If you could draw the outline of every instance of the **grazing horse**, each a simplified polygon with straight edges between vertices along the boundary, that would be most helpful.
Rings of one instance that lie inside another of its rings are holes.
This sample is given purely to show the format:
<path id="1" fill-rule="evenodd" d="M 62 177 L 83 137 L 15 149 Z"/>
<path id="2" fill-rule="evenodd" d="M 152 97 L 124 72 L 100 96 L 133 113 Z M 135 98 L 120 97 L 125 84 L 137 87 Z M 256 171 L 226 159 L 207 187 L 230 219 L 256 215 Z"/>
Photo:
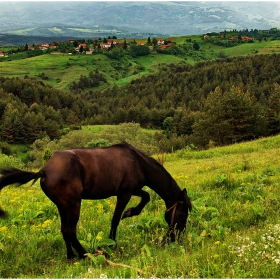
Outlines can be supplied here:
<path id="1" fill-rule="evenodd" d="M 0 179 L 0 190 L 7 185 L 14 184 L 22 185 L 32 180 L 37 181 L 40 177 L 40 182 L 42 190 L 57 207 L 61 218 L 61 230 L 67 249 L 67 258 L 71 259 L 75 257 L 72 247 L 76 250 L 81 259 L 87 253 L 78 240 L 76 234 L 76 227 L 79 219 L 81 203 L 82 199 L 104 199 L 113 196 L 117 196 L 117 201 L 111 224 L 111 228 L 109 238 L 115 240 L 117 227 L 121 219 L 134 216 L 139 215 L 144 207 L 150 201 L 150 194 L 142 189 L 145 185 L 156 192 L 164 201 L 166 205 L 165 219 L 169 226 L 168 234 L 173 242 L 175 239 L 175 230 L 180 232 L 185 230 L 188 213 L 191 209 L 191 202 L 186 190 L 181 190 L 175 181 L 165 168 L 154 159 L 146 155 L 128 143 L 124 142 L 103 148 L 89 148 L 73 149 L 57 151 L 47 162 L 39 172 L 22 171 L 15 168 L 1 170 L 2 177 Z M 141 198 L 140 203 L 135 207 L 130 208 L 123 212 L 131 197 L 132 196 L 137 196 Z M 4 211 L 0 209 L 0 215 L 5 215 Z"/>

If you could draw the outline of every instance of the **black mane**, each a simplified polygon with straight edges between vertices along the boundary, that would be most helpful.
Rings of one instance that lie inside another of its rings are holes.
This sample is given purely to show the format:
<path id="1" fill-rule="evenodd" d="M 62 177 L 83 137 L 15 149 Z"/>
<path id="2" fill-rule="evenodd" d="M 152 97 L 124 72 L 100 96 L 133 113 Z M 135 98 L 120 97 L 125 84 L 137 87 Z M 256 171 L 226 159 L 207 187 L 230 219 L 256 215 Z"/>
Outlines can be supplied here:
<path id="1" fill-rule="evenodd" d="M 160 164 L 157 160 L 147 155 L 147 154 L 140 150 L 134 147 L 130 144 L 126 142 L 122 142 L 124 143 L 117 144 L 115 144 L 119 146 L 128 149 L 133 153 L 139 156 L 145 160 L 151 165 L 155 165 L 158 168 L 166 175 L 170 182 L 170 189 L 173 194 L 173 198 L 177 198 L 178 192 L 179 191 L 181 190 L 177 183 L 170 174 L 164 167 L 164 166 Z"/>

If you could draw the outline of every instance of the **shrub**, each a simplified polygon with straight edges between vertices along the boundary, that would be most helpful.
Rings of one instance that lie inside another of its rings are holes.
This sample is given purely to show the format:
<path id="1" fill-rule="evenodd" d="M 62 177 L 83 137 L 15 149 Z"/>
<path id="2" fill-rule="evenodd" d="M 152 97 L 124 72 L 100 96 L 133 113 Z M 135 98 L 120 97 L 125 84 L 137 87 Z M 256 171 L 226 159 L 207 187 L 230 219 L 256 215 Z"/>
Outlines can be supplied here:
<path id="1" fill-rule="evenodd" d="M 4 155 L 6 154 L 1 154 L 0 157 L 0 168 L 8 168 L 13 167 L 21 169 L 24 168 L 24 165 L 22 161 L 18 158 L 12 156 Z"/>
<path id="2" fill-rule="evenodd" d="M 3 154 L 10 155 L 11 155 L 11 149 L 10 145 L 6 142 L 0 142 L 0 150 L 1 150 Z"/>
<path id="3" fill-rule="evenodd" d="M 100 147 L 106 147 L 111 145 L 111 143 L 107 140 L 103 139 L 99 139 L 97 140 L 93 140 L 87 143 L 86 146 L 87 147 L 91 148 Z"/>

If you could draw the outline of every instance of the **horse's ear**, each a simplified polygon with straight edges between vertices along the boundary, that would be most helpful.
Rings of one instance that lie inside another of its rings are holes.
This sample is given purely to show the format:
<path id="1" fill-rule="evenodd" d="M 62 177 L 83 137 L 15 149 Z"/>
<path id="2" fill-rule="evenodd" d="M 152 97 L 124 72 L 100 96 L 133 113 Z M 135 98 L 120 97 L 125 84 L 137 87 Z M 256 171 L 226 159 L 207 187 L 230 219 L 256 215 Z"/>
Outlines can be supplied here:
<path id="1" fill-rule="evenodd" d="M 187 192 L 186 188 L 184 188 L 181 193 L 180 196 L 180 197 L 185 203 L 189 210 L 191 211 L 192 207 L 191 201 L 188 195 L 187 196 Z"/>

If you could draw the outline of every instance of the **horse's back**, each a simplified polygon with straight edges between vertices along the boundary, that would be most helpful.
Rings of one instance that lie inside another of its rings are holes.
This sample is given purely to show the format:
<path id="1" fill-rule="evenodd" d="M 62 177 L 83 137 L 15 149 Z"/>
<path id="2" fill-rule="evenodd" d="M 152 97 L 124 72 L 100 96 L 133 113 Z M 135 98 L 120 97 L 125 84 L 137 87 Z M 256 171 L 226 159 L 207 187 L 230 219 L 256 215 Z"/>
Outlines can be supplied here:
<path id="1" fill-rule="evenodd" d="M 51 157 L 42 170 L 45 174 L 45 183 L 51 184 L 53 189 L 56 185 L 60 185 L 60 188 L 77 185 L 79 190 L 78 193 L 82 192 L 82 197 L 96 199 L 105 198 L 113 195 L 117 195 L 120 192 L 127 192 L 131 191 L 131 188 L 136 188 L 142 184 L 144 179 L 139 165 L 128 148 L 116 146 L 105 148 L 83 149 L 62 150 L 57 152 Z"/>
<path id="2" fill-rule="evenodd" d="M 133 189 L 143 184 L 143 175 L 139 165 L 131 153 L 129 149 L 117 145 L 105 148 L 87 149 L 78 149 L 74 150 L 80 160 L 82 168 L 84 189 L 84 198 L 105 198 L 110 196 L 119 194 L 120 192 L 124 193 L 128 193 Z"/>

